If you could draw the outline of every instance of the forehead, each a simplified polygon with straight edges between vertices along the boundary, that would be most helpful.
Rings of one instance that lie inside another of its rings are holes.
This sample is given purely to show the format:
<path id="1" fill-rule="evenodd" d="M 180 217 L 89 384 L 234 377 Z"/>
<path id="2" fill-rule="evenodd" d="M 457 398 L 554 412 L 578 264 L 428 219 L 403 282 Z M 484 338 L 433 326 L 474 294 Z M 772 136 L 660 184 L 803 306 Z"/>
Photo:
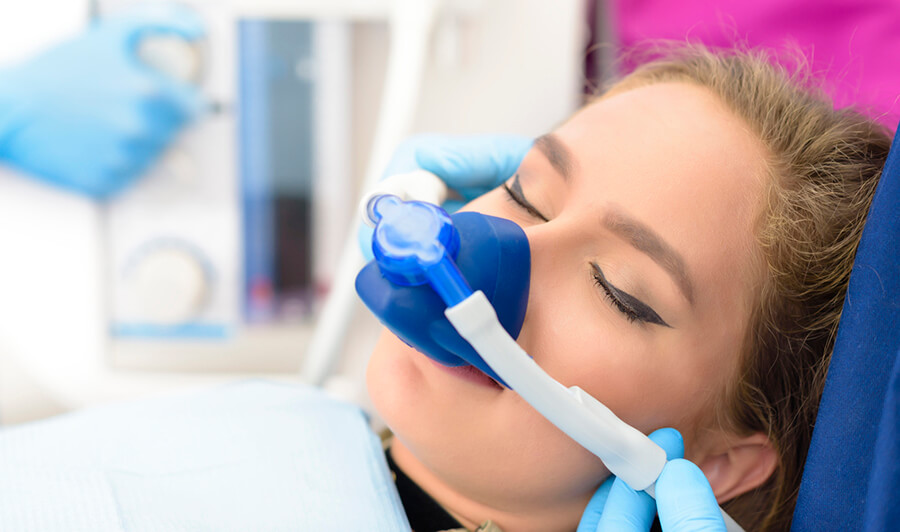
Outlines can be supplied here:
<path id="1" fill-rule="evenodd" d="M 700 289 L 728 290 L 728 272 L 743 271 L 747 282 L 754 249 L 753 232 L 764 190 L 766 150 L 755 134 L 707 88 L 681 82 L 646 85 L 603 98 L 581 110 L 554 132 L 571 151 L 578 164 L 577 198 L 590 198 L 602 210 L 614 204 L 651 227 L 684 256 L 689 271 Z"/>

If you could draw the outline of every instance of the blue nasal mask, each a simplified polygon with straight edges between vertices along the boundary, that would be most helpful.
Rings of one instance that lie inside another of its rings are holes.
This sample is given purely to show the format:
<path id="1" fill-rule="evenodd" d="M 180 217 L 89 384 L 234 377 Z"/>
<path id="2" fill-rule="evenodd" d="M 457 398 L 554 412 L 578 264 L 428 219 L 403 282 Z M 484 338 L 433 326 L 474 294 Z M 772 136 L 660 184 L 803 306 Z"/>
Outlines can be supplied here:
<path id="1" fill-rule="evenodd" d="M 451 216 L 435 205 L 417 201 L 405 202 L 394 196 L 384 195 L 373 199 L 368 207 L 370 219 L 377 222 L 372 243 L 375 259 L 363 268 L 356 279 L 356 288 L 362 300 L 381 322 L 406 343 L 436 361 L 448 366 L 474 365 L 499 382 L 504 382 L 453 327 L 444 314 L 446 308 L 463 300 L 468 294 L 456 287 L 467 285 L 471 291 L 482 291 L 495 309 L 500 323 L 512 338 L 517 338 L 523 323 L 528 299 L 530 275 L 530 248 L 524 231 L 512 221 L 473 212 L 462 212 Z M 429 276 L 436 281 L 429 285 Z"/>
<path id="2" fill-rule="evenodd" d="M 404 201 L 391 193 L 371 195 L 364 200 L 365 218 L 375 226 L 371 244 L 375 259 L 363 268 L 355 281 L 358 294 L 373 313 L 403 341 L 440 363 L 450 366 L 472 364 L 516 393 L 533 408 L 579 444 L 601 459 L 611 472 L 634 489 L 653 494 L 655 483 L 666 462 L 666 453 L 649 438 L 617 417 L 611 410 L 578 386 L 565 386 L 548 375 L 516 341 L 526 312 L 530 278 L 530 248 L 524 231 L 511 221 L 471 212 L 450 215 L 435 205 L 420 201 Z M 443 184 L 434 175 L 432 181 L 439 193 L 431 195 L 439 200 Z M 729 531 L 741 528 L 723 512 Z M 415 186 L 422 181 L 417 178 L 410 181 Z"/>

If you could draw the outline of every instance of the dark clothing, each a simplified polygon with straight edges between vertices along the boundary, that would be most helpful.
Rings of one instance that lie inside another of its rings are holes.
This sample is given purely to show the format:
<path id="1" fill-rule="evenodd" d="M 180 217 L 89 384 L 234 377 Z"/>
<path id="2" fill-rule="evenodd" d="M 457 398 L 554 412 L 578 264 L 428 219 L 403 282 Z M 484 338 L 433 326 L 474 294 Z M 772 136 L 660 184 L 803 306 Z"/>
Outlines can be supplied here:
<path id="1" fill-rule="evenodd" d="M 465 527 L 455 519 L 428 494 L 423 490 L 405 474 L 393 460 L 390 453 L 390 449 L 386 449 L 385 454 L 389 468 L 393 472 L 397 489 L 404 509 L 414 532 L 434 532 Z"/>

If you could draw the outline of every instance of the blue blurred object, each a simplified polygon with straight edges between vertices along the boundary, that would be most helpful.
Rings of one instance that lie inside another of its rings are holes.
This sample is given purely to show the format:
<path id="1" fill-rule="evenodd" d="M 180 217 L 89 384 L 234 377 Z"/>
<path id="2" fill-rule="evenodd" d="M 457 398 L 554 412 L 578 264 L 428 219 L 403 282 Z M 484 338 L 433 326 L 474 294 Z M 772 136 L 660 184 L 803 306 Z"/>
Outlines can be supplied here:
<path id="1" fill-rule="evenodd" d="M 481 290 L 492 304 L 502 326 L 515 339 L 520 332 L 528 302 L 530 275 L 530 248 L 523 230 L 512 221 L 471 212 L 463 212 L 450 216 L 459 237 L 459 249 L 455 263 L 472 291 Z M 462 338 L 444 315 L 447 304 L 430 285 L 406 286 L 394 284 L 386 277 L 376 261 L 371 261 L 357 276 L 356 289 L 361 299 L 379 320 L 405 342 L 436 361 L 448 366 L 472 364 L 497 381 L 503 382 L 466 340 Z"/>
<path id="2" fill-rule="evenodd" d="M 533 144 L 533 138 L 513 135 L 489 135 L 459 136 L 428 134 L 421 134 L 409 138 L 398 147 L 384 173 L 383 178 L 420 169 L 426 170 L 436 175 L 458 194 L 459 198 L 448 199 L 443 206 L 448 212 L 455 212 L 465 203 L 497 187 L 514 173 Z M 358 232 L 358 239 L 364 256 L 368 261 L 373 258 L 371 250 L 372 229 L 365 225 L 361 225 Z"/>
<path id="3" fill-rule="evenodd" d="M 900 490 L 900 361 L 900 204 L 900 138 L 899 134 L 894 141 L 872 204 L 856 256 L 832 358 L 808 456 L 792 525 L 792 530 L 805 531 L 888 530 L 896 528 L 900 522 L 900 507 L 894 497 Z"/>
<path id="4" fill-rule="evenodd" d="M 698 529 L 693 525 L 710 516 L 722 522 L 720 511 L 707 480 L 695 465 L 682 459 L 684 452 L 683 438 L 676 429 L 664 428 L 653 432 L 649 437 L 666 451 L 667 457 L 671 462 L 667 464 L 656 486 L 657 502 L 646 493 L 633 491 L 624 481 L 611 477 L 597 490 L 586 508 L 576 532 L 615 531 L 646 531 L 650 529 L 659 504 L 661 517 L 665 517 L 663 530 L 667 532 L 678 532 Z M 669 518 L 673 508 L 692 508 L 687 515 L 689 521 L 674 523 Z"/>
<path id="5" fill-rule="evenodd" d="M 0 161 L 56 185 L 97 198 L 109 197 L 129 184 L 149 166 L 184 124 L 204 109 L 204 101 L 197 88 L 184 81 L 179 81 L 142 62 L 136 50 L 144 38 L 158 35 L 175 36 L 194 42 L 204 36 L 203 24 L 193 11 L 177 5 L 157 5 L 147 9 L 95 23 L 85 33 L 21 64 L 0 71 Z"/>

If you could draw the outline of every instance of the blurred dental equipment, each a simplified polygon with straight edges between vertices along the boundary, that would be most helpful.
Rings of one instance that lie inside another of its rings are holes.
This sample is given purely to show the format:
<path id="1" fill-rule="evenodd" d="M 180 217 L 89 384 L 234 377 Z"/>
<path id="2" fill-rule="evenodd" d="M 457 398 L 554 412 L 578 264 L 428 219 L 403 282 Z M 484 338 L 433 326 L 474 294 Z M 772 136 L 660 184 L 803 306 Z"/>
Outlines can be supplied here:
<path id="1" fill-rule="evenodd" d="M 193 128 L 140 186 L 107 206 L 106 220 L 109 270 L 113 275 L 110 300 L 111 360 L 116 368 L 146 370 L 260 371 L 294 373 L 300 368 L 305 381 L 322 383 L 346 349 L 358 349 L 344 341 L 359 305 L 350 285 L 361 264 L 358 258 L 348 267 L 338 259 L 343 244 L 345 254 L 360 254 L 344 236 L 356 227 L 352 143 L 355 127 L 353 86 L 359 83 L 351 50 L 353 26 L 357 21 L 385 23 L 388 30 L 383 85 L 371 134 L 371 147 L 359 169 L 371 189 L 398 144 L 412 131 L 429 72 L 437 66 L 428 63 L 447 33 L 488 9 L 482 2 L 397 1 L 372 4 L 373 12 L 359 11 L 355 4 L 307 2 L 277 9 L 250 3 L 214 7 L 198 1 L 195 6 L 209 25 L 208 53 L 203 54 L 204 91 L 224 109 Z M 238 138 L 237 161 L 221 156 L 228 137 Z M 449 55 L 442 69 L 453 72 L 462 58 Z M 226 54 L 231 40 L 237 45 L 237 58 Z M 229 84 L 235 76 L 239 81 L 236 94 Z M 327 291 L 329 299 L 319 308 Z"/>
<path id="2" fill-rule="evenodd" d="M 209 51 L 201 54 L 204 90 L 219 104 L 219 113 L 196 125 L 164 159 L 142 186 L 107 205 L 105 226 L 111 284 L 110 307 L 111 362 L 115 367 L 141 370 L 296 371 L 296 352 L 307 340 L 309 328 L 298 325 L 309 318 L 319 283 L 325 282 L 330 243 L 313 233 L 314 220 L 326 211 L 332 225 L 340 229 L 348 216 L 347 200 L 334 200 L 351 195 L 350 171 L 341 148 L 348 135 L 349 25 L 341 21 L 271 20 L 248 17 L 227 7 L 196 4 L 210 29 Z M 195 60 L 164 41 L 142 51 L 149 61 L 164 60 L 165 68 L 183 70 Z M 236 142 L 237 153 L 226 147 Z"/>
<path id="3" fill-rule="evenodd" d="M 0 383 L 0 407 L 8 423 L 107 401 L 252 374 L 297 381 L 315 360 L 314 324 L 321 320 L 324 293 L 338 291 L 337 259 L 349 233 L 360 183 L 352 176 L 377 175 L 400 141 L 416 131 L 440 129 L 451 132 L 514 130 L 536 135 L 573 110 L 579 102 L 581 32 L 572 30 L 583 15 L 579 1 L 561 3 L 461 0 L 431 2 L 393 1 L 216 2 L 193 0 L 179 3 L 202 20 L 206 38 L 197 48 L 160 33 L 140 42 L 135 54 L 148 71 L 162 70 L 192 81 L 215 107 L 176 139 L 141 180 L 101 206 L 15 176 L 11 168 L 0 169 L 0 238 L 10 256 L 28 256 L 28 262 L 7 262 L 1 284 L 0 319 L 9 324 L 0 334 L 0 372 L 11 384 Z M 350 288 L 346 327 L 325 376 L 359 373 L 376 331 L 376 320 L 353 318 L 364 311 Z M 131 0 L 97 0 L 94 13 L 103 20 L 135 8 Z M 553 100 L 526 116 L 519 110 L 543 94 L 554 94 Z M 531 42 L 526 36 L 539 31 L 552 37 L 550 43 Z M 51 0 L 37 0 L 38 12 L 55 12 Z M 511 90 L 536 78 L 514 99 Z M 348 269 L 351 283 L 359 266 Z M 67 32 L 80 31 L 77 22 Z"/>
<path id="4" fill-rule="evenodd" d="M 201 87 L 222 109 L 189 131 L 138 186 L 104 207 L 106 261 L 109 278 L 109 365 L 118 370 L 264 373 L 296 380 L 320 297 L 332 287 L 337 254 L 350 226 L 355 202 L 351 120 L 354 103 L 353 25 L 385 25 L 388 45 L 381 115 L 375 124 L 370 167 L 381 166 L 399 140 L 408 134 L 414 114 L 438 3 L 402 0 L 370 3 L 367 7 L 353 2 L 227 3 L 190 2 L 207 24 L 210 39 L 200 55 Z M 179 71 L 196 60 L 167 42 L 140 50 L 146 61 Z M 101 12 L 128 8 L 131 2 L 100 1 Z M 451 2 L 445 16 L 458 15 Z"/>
<path id="5" fill-rule="evenodd" d="M 375 258 L 360 273 L 355 284 L 360 297 L 381 322 L 407 343 L 441 364 L 452 366 L 471 364 L 514 391 L 555 426 L 603 461 L 609 471 L 634 489 L 653 495 L 655 483 L 667 462 L 666 452 L 641 432 L 619 419 L 611 410 L 577 386 L 567 388 L 544 372 L 515 341 L 524 320 L 530 274 L 530 250 L 526 234 L 514 222 L 469 211 L 452 217 L 435 204 L 403 200 L 392 194 L 376 194 L 363 204 L 365 220 L 374 225 L 372 245 Z M 455 339 L 435 315 L 441 312 L 461 338 Z M 744 530 L 722 511 L 728 530 Z M 442 182 L 435 176 L 431 183 Z M 397 179 L 387 185 L 397 186 Z"/>

